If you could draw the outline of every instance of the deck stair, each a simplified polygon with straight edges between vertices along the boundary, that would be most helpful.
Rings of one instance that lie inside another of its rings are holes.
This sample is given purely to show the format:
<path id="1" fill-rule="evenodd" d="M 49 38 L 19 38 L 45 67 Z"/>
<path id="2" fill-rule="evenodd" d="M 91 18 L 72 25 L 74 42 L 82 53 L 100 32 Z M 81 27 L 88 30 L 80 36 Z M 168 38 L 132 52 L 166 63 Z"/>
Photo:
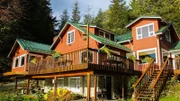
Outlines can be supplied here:
<path id="1" fill-rule="evenodd" d="M 168 57 L 160 70 L 156 70 L 154 67 L 154 62 L 150 62 L 148 67 L 147 68 L 143 73 L 137 82 L 134 87 L 135 95 L 135 97 L 136 101 L 158 101 L 158 99 L 164 86 L 164 85 L 166 82 L 169 75 L 169 71 L 167 67 L 167 63 L 169 58 Z"/>

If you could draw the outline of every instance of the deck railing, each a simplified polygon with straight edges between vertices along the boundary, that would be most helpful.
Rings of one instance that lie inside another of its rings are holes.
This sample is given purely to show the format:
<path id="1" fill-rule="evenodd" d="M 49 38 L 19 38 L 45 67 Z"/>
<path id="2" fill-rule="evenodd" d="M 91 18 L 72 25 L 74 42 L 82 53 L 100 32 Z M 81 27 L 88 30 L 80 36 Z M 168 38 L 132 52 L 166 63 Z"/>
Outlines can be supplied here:
<path id="1" fill-rule="evenodd" d="M 127 60 L 127 59 L 116 54 L 111 54 L 111 56 L 107 56 L 107 54 L 102 52 L 98 52 L 97 50 L 91 49 L 88 50 L 89 54 L 88 60 L 87 57 L 87 49 L 81 49 L 83 50 L 79 50 L 68 53 L 63 54 L 59 57 L 58 58 L 54 58 L 51 56 L 46 58 L 39 61 L 35 64 L 31 63 L 29 63 L 29 74 L 38 74 L 51 73 L 60 72 L 71 71 L 88 69 L 92 69 L 109 71 L 113 71 L 130 72 L 134 71 L 134 65 L 132 61 L 133 60 Z"/>
<path id="2" fill-rule="evenodd" d="M 140 92 L 142 89 L 144 85 L 148 83 L 149 78 L 149 76 L 150 78 L 153 73 L 155 68 L 154 67 L 154 59 L 152 59 L 147 65 L 146 63 L 147 66 L 143 73 L 138 80 L 134 86 L 135 99 L 137 99 L 138 95 L 139 97 Z"/>

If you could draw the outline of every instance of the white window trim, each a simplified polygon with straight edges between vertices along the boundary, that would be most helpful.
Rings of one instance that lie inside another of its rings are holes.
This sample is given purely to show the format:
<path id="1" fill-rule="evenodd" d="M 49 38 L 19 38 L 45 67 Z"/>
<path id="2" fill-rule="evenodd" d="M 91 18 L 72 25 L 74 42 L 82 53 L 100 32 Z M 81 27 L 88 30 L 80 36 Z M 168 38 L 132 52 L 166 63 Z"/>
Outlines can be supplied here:
<path id="1" fill-rule="evenodd" d="M 75 30 L 70 30 L 72 31 L 67 32 L 67 42 L 66 40 L 67 45 L 71 44 L 75 42 Z M 70 37 L 70 42 L 68 44 L 68 35 L 72 32 L 74 32 L 74 41 L 72 43 L 71 38 L 71 34 Z"/>
<path id="2" fill-rule="evenodd" d="M 142 39 L 142 28 L 141 31 L 141 38 L 138 38 L 138 34 L 137 33 L 138 33 L 138 29 L 144 27 L 148 26 L 148 32 L 151 32 L 149 30 L 149 26 L 152 25 L 153 25 L 153 35 L 150 35 L 150 33 L 148 33 L 149 36 L 147 37 L 150 37 L 155 36 L 154 25 L 154 23 L 149 23 L 151 24 L 147 24 L 142 26 L 136 27 L 136 37 L 137 40 L 144 39 L 143 37 Z"/>
<path id="3" fill-rule="evenodd" d="M 156 61 L 153 63 L 157 63 L 158 59 L 157 54 L 157 48 L 148 48 L 150 49 L 138 50 L 137 51 L 137 58 L 139 61 L 139 53 L 142 52 L 150 51 L 155 50 L 156 57 Z M 141 65 L 140 63 L 139 65 Z"/>
<path id="4" fill-rule="evenodd" d="M 13 63 L 13 67 L 16 68 L 18 68 L 19 66 L 19 56 L 15 57 L 14 58 Z M 17 67 L 15 65 L 16 59 L 18 59 L 18 63 Z"/>
<path id="5" fill-rule="evenodd" d="M 74 78 L 79 79 L 79 88 L 74 88 L 76 89 L 80 89 L 80 84 L 81 86 L 80 81 L 80 77 L 69 77 L 69 78 L 68 82 L 69 81 L 68 85 L 70 89 L 72 89 L 70 85 L 71 85 L 71 79 Z M 77 84 L 77 81 L 76 82 Z"/>
<path id="6" fill-rule="evenodd" d="M 80 56 L 79 62 L 81 65 L 82 61 L 82 57 L 81 59 L 82 56 L 82 53 L 85 52 L 87 52 L 87 50 L 82 50 L 84 51 L 81 51 L 79 56 Z M 92 59 L 93 57 L 92 62 L 93 64 L 94 62 L 94 52 L 92 50 L 92 56 L 93 54 Z"/>
<path id="7" fill-rule="evenodd" d="M 19 56 L 19 67 L 24 66 L 25 65 L 26 55 L 26 54 Z M 24 63 L 25 64 L 21 65 L 22 59 L 23 56 L 24 58 Z"/>

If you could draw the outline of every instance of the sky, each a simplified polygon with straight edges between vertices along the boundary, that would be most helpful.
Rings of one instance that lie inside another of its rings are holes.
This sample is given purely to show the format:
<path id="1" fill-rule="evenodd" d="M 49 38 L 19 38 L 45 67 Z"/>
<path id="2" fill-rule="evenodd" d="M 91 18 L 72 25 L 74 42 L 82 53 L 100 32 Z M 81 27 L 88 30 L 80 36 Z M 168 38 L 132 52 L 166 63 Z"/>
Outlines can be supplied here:
<path id="1" fill-rule="evenodd" d="M 85 15 L 88 7 L 88 5 L 91 9 L 90 15 L 91 14 L 95 16 L 100 8 L 104 11 L 108 9 L 108 8 L 111 3 L 110 1 L 112 0 L 50 0 L 52 11 L 52 15 L 58 19 L 59 19 L 59 17 L 62 13 L 65 10 L 63 9 L 67 9 L 68 11 L 68 13 L 71 17 L 72 11 L 72 7 L 75 1 L 77 1 L 79 3 L 79 7 L 81 18 L 84 16 L 84 13 Z M 129 0 L 125 0 L 127 4 L 131 1 Z M 82 19 L 81 20 L 82 22 Z"/>

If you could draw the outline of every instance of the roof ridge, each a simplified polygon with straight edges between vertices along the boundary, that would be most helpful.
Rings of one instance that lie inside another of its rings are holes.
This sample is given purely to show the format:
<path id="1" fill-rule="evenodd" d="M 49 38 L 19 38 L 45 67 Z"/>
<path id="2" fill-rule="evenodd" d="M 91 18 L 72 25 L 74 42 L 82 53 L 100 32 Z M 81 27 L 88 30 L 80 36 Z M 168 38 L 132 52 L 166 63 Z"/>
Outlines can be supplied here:
<path id="1" fill-rule="evenodd" d="M 49 46 L 51 46 L 51 45 L 43 43 L 31 41 L 29 40 L 18 38 L 17 37 L 17 41 L 20 40 L 26 41 L 38 44 Z"/>

